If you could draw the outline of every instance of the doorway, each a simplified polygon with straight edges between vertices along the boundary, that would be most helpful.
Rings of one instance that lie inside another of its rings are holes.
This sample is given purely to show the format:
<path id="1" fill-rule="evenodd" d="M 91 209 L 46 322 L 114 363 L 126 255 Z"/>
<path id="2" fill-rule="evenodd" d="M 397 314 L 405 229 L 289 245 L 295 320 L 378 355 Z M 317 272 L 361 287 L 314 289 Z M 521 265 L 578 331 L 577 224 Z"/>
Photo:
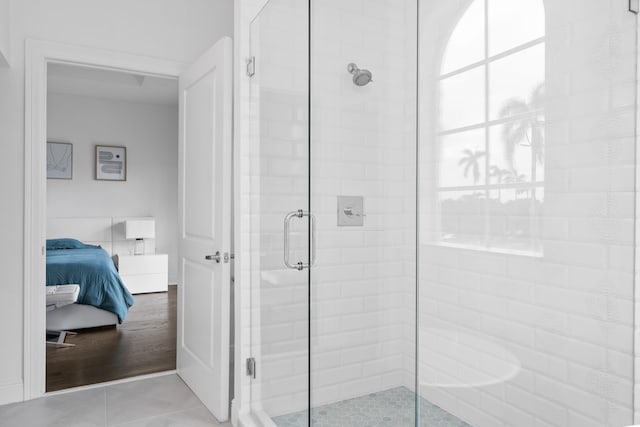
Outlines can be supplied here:
<path id="1" fill-rule="evenodd" d="M 44 215 L 46 199 L 46 119 L 47 67 L 51 64 L 75 64 L 93 68 L 122 71 L 138 75 L 180 79 L 181 83 L 200 71 L 215 69 L 221 83 L 215 92 L 208 87 L 201 93 L 202 99 L 211 99 L 208 105 L 214 105 L 225 115 L 216 121 L 218 132 L 211 141 L 217 147 L 219 143 L 225 146 L 225 152 L 230 154 L 231 140 L 231 39 L 223 38 L 191 66 L 176 62 L 49 42 L 31 41 L 27 42 L 26 91 L 26 105 L 25 208 L 25 283 L 35 284 L 25 288 L 25 361 L 24 365 L 25 399 L 31 399 L 45 394 L 45 353 L 42 339 L 45 334 L 45 317 L 42 309 L 45 299 L 44 288 L 35 285 L 45 281 L 45 261 L 46 219 Z M 177 297 L 177 372 L 219 420 L 225 420 L 228 416 L 228 381 L 222 375 L 219 388 L 225 390 L 214 397 L 223 403 L 224 409 L 216 413 L 206 401 L 213 396 L 205 396 L 195 387 L 189 375 L 195 372 L 192 367 L 181 365 L 181 352 L 190 351 L 183 345 L 190 339 L 181 337 L 181 333 L 192 329 L 188 322 L 181 324 L 181 319 L 187 307 L 189 314 L 200 314 L 200 319 L 208 317 L 198 310 L 203 308 L 189 306 L 190 290 L 194 286 L 179 286 Z M 223 343 L 221 353 L 226 352 L 226 357 L 212 358 L 213 369 L 228 375 L 229 328 L 229 306 L 224 298 L 230 292 L 227 285 L 216 303 L 227 307 L 226 318 L 212 317 L 216 322 L 211 328 L 219 333 L 212 339 L 219 343 Z M 230 267 L 227 256 L 223 265 L 216 267 L 225 272 L 221 278 L 229 277 Z M 184 97 L 181 97 L 180 120 L 187 120 L 190 116 L 184 113 L 185 109 Z M 222 228 L 222 234 L 231 233 L 231 226 Z M 230 248 L 220 246 L 220 252 L 229 254 Z M 183 131 L 180 135 L 180 144 L 185 144 Z M 224 310 L 216 310 L 219 316 L 225 315 Z M 225 185 L 229 186 L 229 195 L 231 181 L 230 176 Z M 189 110 L 196 116 L 198 112 L 196 108 Z M 181 131 L 186 127 L 182 121 L 179 126 Z M 210 264 L 214 258 L 207 258 L 206 262 Z M 217 175 L 216 182 L 223 182 Z M 180 270 L 179 277 L 185 278 Z M 179 235 L 185 235 L 182 228 Z M 231 239 L 225 238 L 227 245 Z M 194 278 L 188 277 L 187 282 Z M 186 213 L 181 209 L 180 214 Z"/>
<path id="2" fill-rule="evenodd" d="M 55 63 L 47 69 L 47 275 L 47 350 L 47 392 L 52 391 L 175 370 L 178 224 L 178 79 Z M 105 255 L 105 270 L 80 261 L 89 252 Z M 58 240 L 70 238 L 86 244 L 87 248 L 70 249 L 51 246 Z M 77 282 L 79 294 L 65 296 L 70 284 Z M 118 320 L 108 315 L 115 311 L 121 315 Z M 110 298 L 100 299 L 102 290 Z M 125 295 L 124 287 L 131 295 Z"/>

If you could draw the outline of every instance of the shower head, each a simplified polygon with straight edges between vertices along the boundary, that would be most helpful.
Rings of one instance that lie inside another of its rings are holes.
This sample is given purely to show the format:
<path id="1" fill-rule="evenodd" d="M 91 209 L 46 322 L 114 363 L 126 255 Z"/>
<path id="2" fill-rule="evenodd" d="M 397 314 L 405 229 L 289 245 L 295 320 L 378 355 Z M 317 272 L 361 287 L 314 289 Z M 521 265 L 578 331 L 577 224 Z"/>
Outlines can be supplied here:
<path id="1" fill-rule="evenodd" d="M 363 70 L 359 69 L 355 63 L 350 63 L 347 68 L 349 73 L 353 75 L 353 83 L 358 86 L 364 86 L 372 81 L 372 73 L 368 70 Z"/>

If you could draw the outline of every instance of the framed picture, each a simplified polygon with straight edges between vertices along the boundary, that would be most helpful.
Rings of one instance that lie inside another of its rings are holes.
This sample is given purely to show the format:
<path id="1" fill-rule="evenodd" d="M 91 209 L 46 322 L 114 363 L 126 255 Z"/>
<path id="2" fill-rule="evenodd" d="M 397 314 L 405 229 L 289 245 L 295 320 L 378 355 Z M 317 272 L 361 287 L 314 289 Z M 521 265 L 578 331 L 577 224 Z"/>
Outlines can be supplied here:
<path id="1" fill-rule="evenodd" d="M 47 142 L 47 179 L 72 179 L 73 153 L 73 145 L 69 143 Z"/>
<path id="2" fill-rule="evenodd" d="M 126 171 L 127 167 L 126 162 L 126 147 L 120 146 L 114 146 L 96 145 L 96 180 L 121 181 L 126 181 Z"/>

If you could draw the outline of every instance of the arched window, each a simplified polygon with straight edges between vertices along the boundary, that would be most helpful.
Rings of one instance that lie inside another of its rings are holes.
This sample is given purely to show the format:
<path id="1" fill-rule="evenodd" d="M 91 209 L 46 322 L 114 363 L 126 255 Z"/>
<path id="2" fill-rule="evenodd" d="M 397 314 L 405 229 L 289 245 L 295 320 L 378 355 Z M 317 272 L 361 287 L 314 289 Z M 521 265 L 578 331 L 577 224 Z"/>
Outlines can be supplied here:
<path id="1" fill-rule="evenodd" d="M 473 0 L 462 15 L 450 36 L 443 58 L 439 80 L 440 101 L 438 135 L 438 186 L 441 241 L 488 248 L 539 251 L 539 216 L 544 194 L 544 93 L 545 71 L 545 24 L 543 0 Z"/>

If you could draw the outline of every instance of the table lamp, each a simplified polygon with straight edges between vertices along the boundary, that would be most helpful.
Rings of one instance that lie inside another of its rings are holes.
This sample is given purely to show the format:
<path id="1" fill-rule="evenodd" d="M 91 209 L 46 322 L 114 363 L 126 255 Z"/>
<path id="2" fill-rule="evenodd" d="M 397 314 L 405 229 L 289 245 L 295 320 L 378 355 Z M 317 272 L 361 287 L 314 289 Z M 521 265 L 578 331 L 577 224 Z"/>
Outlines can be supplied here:
<path id="1" fill-rule="evenodd" d="M 125 239 L 135 239 L 135 244 L 134 255 L 140 255 L 145 253 L 145 246 L 144 239 L 151 239 L 155 238 L 155 220 L 151 219 L 142 219 L 138 220 L 125 220 Z"/>

